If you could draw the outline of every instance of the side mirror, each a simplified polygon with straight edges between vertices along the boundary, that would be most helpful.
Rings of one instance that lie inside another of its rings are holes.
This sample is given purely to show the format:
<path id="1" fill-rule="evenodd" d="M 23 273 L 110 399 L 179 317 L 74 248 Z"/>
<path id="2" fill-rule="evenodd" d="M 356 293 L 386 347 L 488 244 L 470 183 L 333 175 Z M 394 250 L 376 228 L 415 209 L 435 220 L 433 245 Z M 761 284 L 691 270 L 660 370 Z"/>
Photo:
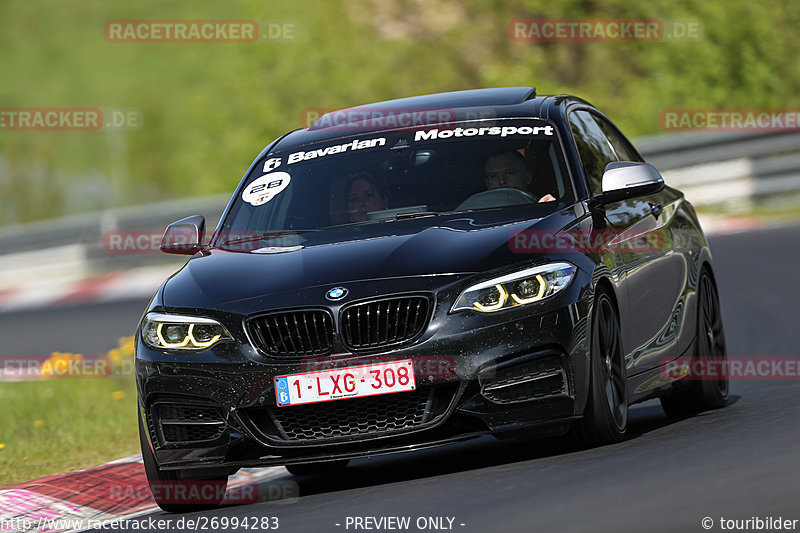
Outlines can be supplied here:
<path id="1" fill-rule="evenodd" d="M 163 253 L 192 255 L 205 248 L 203 241 L 205 234 L 205 220 L 203 216 L 198 215 L 194 215 L 169 224 L 162 238 L 159 248 Z"/>
<path id="2" fill-rule="evenodd" d="M 650 164 L 639 162 L 622 161 L 609 163 L 605 168 L 602 180 L 602 193 L 593 196 L 590 201 L 590 207 L 599 207 L 606 204 L 623 200 L 634 197 L 642 196 L 659 192 L 664 188 L 664 181 L 657 169 Z"/>

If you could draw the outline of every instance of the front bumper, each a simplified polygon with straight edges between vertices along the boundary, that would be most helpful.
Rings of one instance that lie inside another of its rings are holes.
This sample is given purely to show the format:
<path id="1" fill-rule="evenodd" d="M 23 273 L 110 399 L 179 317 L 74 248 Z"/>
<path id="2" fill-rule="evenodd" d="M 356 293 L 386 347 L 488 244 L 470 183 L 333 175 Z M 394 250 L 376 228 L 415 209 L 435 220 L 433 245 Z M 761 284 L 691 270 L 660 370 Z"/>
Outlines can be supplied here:
<path id="1" fill-rule="evenodd" d="M 152 350 L 138 338 L 136 368 L 140 415 L 161 469 L 261 466 L 332 460 L 412 450 L 445 444 L 481 435 L 523 430 L 542 435 L 564 431 L 568 421 L 582 413 L 588 376 L 587 305 L 584 292 L 577 283 L 536 310 L 499 313 L 495 316 L 448 315 L 446 304 L 440 304 L 424 334 L 411 344 L 385 352 L 361 354 L 339 353 L 284 361 L 258 352 L 243 332 L 231 331 L 235 339 L 198 354 L 166 353 Z M 286 407 L 276 406 L 274 376 L 398 360 L 413 359 L 417 391 Z"/>

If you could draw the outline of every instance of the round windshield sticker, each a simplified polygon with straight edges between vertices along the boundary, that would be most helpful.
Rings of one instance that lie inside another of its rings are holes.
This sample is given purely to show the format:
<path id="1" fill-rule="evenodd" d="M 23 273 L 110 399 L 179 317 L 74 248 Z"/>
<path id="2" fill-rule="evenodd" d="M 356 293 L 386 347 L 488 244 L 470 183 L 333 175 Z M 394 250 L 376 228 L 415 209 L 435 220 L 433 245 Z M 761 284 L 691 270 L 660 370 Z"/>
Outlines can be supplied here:
<path id="1" fill-rule="evenodd" d="M 247 186 L 242 194 L 242 199 L 246 202 L 254 206 L 259 206 L 265 204 L 286 188 L 290 182 L 291 176 L 285 172 L 274 172 L 260 177 L 253 181 Z"/>

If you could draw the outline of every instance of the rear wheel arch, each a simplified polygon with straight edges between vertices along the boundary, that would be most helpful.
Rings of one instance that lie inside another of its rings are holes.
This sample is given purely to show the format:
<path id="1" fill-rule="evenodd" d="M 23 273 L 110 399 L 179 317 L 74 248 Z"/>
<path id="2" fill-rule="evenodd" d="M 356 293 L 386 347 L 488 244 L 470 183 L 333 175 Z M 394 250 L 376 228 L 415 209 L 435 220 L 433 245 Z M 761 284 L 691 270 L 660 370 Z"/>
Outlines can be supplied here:
<path id="1" fill-rule="evenodd" d="M 690 355 L 691 360 L 702 363 L 705 357 L 725 361 L 727 354 L 718 288 L 712 266 L 707 263 L 702 263 L 698 275 L 695 319 L 696 331 Z M 688 416 L 704 411 L 727 406 L 729 391 L 729 377 L 723 372 L 723 377 L 713 380 L 707 377 L 696 376 L 689 382 L 687 388 L 673 389 L 670 395 L 660 397 L 663 409 L 668 416 Z M 705 314 L 704 293 L 708 296 L 710 313 Z M 704 277 L 711 288 L 706 292 L 703 285 Z"/>
<path id="2" fill-rule="evenodd" d="M 717 286 L 717 282 L 716 277 L 713 266 L 711 262 L 708 258 L 703 258 L 705 259 L 701 261 L 698 272 L 698 282 L 699 280 L 699 275 L 704 271 L 708 273 L 711 279 L 715 286 Z"/>
<path id="3" fill-rule="evenodd" d="M 716 290 L 717 296 L 719 296 L 719 288 L 713 266 L 709 258 L 704 258 L 700 263 L 697 272 L 697 282 L 694 288 L 696 294 L 698 298 L 695 308 L 695 319 L 699 318 L 697 314 L 700 311 L 699 300 L 700 280 L 704 272 L 707 273 L 710 278 L 713 285 Z M 721 310 L 717 310 L 721 313 Z"/>

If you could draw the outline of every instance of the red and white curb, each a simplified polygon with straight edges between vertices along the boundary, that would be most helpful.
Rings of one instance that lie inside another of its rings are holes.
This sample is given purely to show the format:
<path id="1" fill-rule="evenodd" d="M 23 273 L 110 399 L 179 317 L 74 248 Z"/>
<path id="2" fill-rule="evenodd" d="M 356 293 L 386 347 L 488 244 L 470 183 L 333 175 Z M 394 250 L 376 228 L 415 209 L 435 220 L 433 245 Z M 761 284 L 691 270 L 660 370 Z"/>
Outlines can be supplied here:
<path id="1" fill-rule="evenodd" d="M 763 223 L 757 219 L 750 217 L 718 216 L 700 215 L 700 221 L 701 227 L 706 235 L 712 235 L 738 233 L 750 231 L 765 227 Z"/>
<path id="2" fill-rule="evenodd" d="M 44 280 L 9 288 L 0 289 L 0 313 L 21 311 L 68 304 L 110 302 L 131 299 L 152 297 L 162 282 L 177 270 L 174 266 L 166 267 L 148 267 L 110 273 L 94 277 L 65 282 L 60 280 Z"/>
<path id="3" fill-rule="evenodd" d="M 101 465 L 77 471 L 49 476 L 0 489 L 0 531 L 11 533 L 81 531 L 99 526 L 104 523 L 136 518 L 160 510 L 151 496 L 140 454 Z M 229 479 L 227 493 L 222 505 L 240 503 L 229 496 L 244 486 L 261 486 L 273 479 L 288 476 L 284 467 L 270 467 L 259 469 L 242 469 Z M 255 491 L 256 499 L 247 502 L 281 499 L 290 504 L 297 495 L 296 483 L 285 481 L 296 488 L 290 490 L 282 489 L 277 495 L 268 490 Z"/>

